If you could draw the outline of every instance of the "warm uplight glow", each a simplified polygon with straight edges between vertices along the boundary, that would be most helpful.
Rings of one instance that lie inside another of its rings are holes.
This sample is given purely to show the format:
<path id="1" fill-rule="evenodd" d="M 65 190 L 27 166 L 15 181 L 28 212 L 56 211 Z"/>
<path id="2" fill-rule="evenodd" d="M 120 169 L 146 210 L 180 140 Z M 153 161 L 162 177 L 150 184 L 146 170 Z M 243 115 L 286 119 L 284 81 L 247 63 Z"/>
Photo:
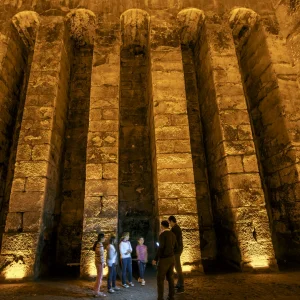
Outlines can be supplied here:
<path id="1" fill-rule="evenodd" d="M 88 275 L 91 277 L 96 277 L 97 275 L 97 273 L 96 268 L 94 263 L 89 263 L 88 266 Z"/>
<path id="2" fill-rule="evenodd" d="M 88 264 L 88 276 L 91 277 L 96 277 L 97 275 L 96 267 L 95 266 L 94 261 L 92 261 L 92 262 Z M 105 267 L 103 271 L 103 276 L 106 276 L 108 273 L 108 268 L 106 265 L 106 269 Z"/>
<path id="3" fill-rule="evenodd" d="M 25 277 L 26 273 L 26 265 L 21 261 L 17 261 L 19 262 L 15 262 L 6 269 L 8 270 L 5 270 L 5 278 L 8 279 L 21 279 Z"/>
<path id="4" fill-rule="evenodd" d="M 193 269 L 191 265 L 183 265 L 182 267 L 182 271 L 185 272 L 191 272 Z"/>
<path id="5" fill-rule="evenodd" d="M 250 264 L 252 267 L 256 269 L 257 268 L 265 268 L 269 267 L 269 261 L 267 257 L 265 256 L 255 256 L 257 257 L 253 257 Z"/>

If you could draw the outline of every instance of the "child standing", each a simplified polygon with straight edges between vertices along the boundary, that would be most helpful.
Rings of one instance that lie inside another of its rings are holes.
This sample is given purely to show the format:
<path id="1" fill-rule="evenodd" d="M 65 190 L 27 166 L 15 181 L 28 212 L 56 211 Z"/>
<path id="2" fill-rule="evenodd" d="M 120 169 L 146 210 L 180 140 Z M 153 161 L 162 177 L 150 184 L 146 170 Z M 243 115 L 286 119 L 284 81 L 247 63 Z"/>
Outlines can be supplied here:
<path id="1" fill-rule="evenodd" d="M 145 285 L 144 275 L 146 266 L 146 264 L 148 260 L 147 246 L 145 245 L 144 244 L 144 238 L 142 237 L 141 236 L 138 240 L 138 244 L 136 247 L 136 251 L 139 269 L 139 276 L 140 274 L 138 281 L 139 283 L 140 281 L 141 285 Z"/>
<path id="2" fill-rule="evenodd" d="M 99 233 L 97 241 L 95 242 L 93 246 L 93 250 L 95 251 L 95 264 L 97 271 L 97 278 L 94 286 L 94 290 L 95 296 L 100 296 L 104 297 L 107 295 L 102 292 L 100 292 L 100 290 L 102 282 L 103 274 L 103 270 L 105 267 L 104 255 L 104 251 L 103 242 L 105 241 L 105 237 L 103 233 Z"/>
<path id="3" fill-rule="evenodd" d="M 131 244 L 129 240 L 129 232 L 124 232 L 122 236 L 121 241 L 119 246 L 122 264 L 122 285 L 124 288 L 128 288 L 130 286 L 135 286 L 132 282 L 132 260 L 131 256 L 132 250 Z M 126 273 L 128 270 L 128 275 L 129 285 L 126 284 Z"/>
<path id="4" fill-rule="evenodd" d="M 115 247 L 116 238 L 115 236 L 111 236 L 109 245 L 107 247 L 107 255 L 108 275 L 107 286 L 109 294 L 110 293 L 114 293 L 116 290 L 120 290 L 120 288 L 116 286 L 116 273 L 117 255 L 117 251 Z"/>

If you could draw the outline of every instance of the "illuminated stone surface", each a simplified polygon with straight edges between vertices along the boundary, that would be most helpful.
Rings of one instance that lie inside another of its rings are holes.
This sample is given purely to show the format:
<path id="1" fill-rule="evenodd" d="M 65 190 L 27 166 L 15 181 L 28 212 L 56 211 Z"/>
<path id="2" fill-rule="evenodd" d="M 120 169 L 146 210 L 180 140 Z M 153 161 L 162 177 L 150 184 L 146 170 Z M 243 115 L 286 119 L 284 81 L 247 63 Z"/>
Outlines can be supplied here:
<path id="1" fill-rule="evenodd" d="M 299 262 L 300 198 L 299 169 L 299 69 L 299 3 L 295 1 L 252 1 L 246 9 L 244 1 L 174 0 L 68 1 L 1 1 L 0 44 L 0 271 L 2 278 L 36 277 L 51 273 L 55 267 L 62 275 L 70 263 L 80 264 L 81 276 L 88 277 L 95 273 L 92 246 L 98 232 L 103 231 L 105 235 L 116 234 L 119 239 L 123 231 L 130 231 L 133 248 L 138 237 L 144 236 L 149 250 L 149 257 L 153 258 L 159 231 L 158 222 L 174 214 L 183 230 L 184 248 L 181 261 L 186 272 L 208 270 L 220 260 L 240 270 L 267 269 L 276 270 L 278 264 Z"/>

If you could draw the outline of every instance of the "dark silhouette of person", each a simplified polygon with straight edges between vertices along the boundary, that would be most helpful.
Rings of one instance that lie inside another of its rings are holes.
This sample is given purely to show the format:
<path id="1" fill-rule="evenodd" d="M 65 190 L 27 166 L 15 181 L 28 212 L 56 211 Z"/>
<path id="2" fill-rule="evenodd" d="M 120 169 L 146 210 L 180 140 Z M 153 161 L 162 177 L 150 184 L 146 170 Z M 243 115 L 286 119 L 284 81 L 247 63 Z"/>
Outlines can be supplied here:
<path id="1" fill-rule="evenodd" d="M 164 281 L 166 277 L 169 285 L 169 291 L 168 300 L 174 300 L 175 289 L 174 286 L 174 267 L 175 265 L 174 252 L 177 247 L 177 243 L 175 234 L 169 230 L 169 222 L 165 220 L 161 222 L 161 232 L 159 238 L 159 246 L 155 258 L 152 262 L 153 265 L 157 265 L 157 278 L 158 300 L 164 300 Z"/>
<path id="2" fill-rule="evenodd" d="M 182 231 L 178 224 L 177 225 L 176 219 L 174 216 L 170 216 L 168 219 L 169 222 L 171 227 L 171 231 L 175 234 L 178 246 L 176 250 L 175 251 L 175 269 L 177 273 L 178 277 L 178 279 L 177 283 L 175 287 L 177 289 L 177 293 L 183 293 L 184 291 L 184 281 L 180 258 L 183 251 Z"/>

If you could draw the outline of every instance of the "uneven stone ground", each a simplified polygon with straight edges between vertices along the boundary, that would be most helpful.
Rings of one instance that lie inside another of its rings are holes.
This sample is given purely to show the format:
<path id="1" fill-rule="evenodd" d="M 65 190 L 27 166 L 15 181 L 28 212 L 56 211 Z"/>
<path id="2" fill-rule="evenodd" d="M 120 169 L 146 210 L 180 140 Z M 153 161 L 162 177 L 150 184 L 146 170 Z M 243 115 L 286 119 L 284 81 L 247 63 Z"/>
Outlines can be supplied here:
<path id="1" fill-rule="evenodd" d="M 300 299 L 300 271 L 295 272 L 284 272 L 265 274 L 254 274 L 236 273 L 212 275 L 208 275 L 186 278 L 186 292 L 180 295 L 176 295 L 175 300 L 217 299 L 286 299 L 291 300 L 296 299 Z M 63 300 L 80 299 L 85 300 L 93 298 L 91 289 L 93 282 L 78 280 L 45 280 L 33 282 L 2 284 L 0 286 L 0 300 L 27 300 L 31 299 L 40 300 Z M 122 288 L 121 291 L 114 294 L 108 294 L 105 299 L 132 300 L 157 300 L 155 274 L 153 270 L 148 270 L 146 281 L 146 286 L 142 287 L 135 281 L 136 287 L 126 289 Z M 104 290 L 106 293 L 106 283 L 104 280 Z"/>

